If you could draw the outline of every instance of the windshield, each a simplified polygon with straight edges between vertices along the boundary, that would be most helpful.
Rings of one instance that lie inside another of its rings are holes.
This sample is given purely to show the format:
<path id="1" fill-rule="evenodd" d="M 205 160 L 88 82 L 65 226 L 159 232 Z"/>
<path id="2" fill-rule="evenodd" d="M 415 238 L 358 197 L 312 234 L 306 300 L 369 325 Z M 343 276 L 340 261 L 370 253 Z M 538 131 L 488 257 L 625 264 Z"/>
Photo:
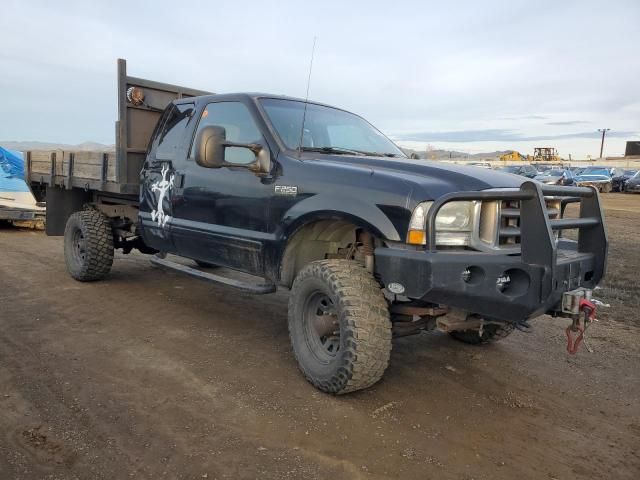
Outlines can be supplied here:
<path id="1" fill-rule="evenodd" d="M 583 170 L 582 175 L 598 175 L 609 176 L 609 174 L 608 170 L 604 168 L 592 167 L 588 167 Z"/>
<path id="2" fill-rule="evenodd" d="M 391 156 L 405 157 L 404 153 L 379 131 L 366 121 L 358 116 L 339 109 L 308 103 L 306 110 L 304 132 L 302 136 L 302 150 L 317 151 L 335 154 L 353 154 Z M 265 98 L 259 101 L 281 139 L 289 149 L 299 149 L 302 125 L 305 103 L 301 101 Z"/>

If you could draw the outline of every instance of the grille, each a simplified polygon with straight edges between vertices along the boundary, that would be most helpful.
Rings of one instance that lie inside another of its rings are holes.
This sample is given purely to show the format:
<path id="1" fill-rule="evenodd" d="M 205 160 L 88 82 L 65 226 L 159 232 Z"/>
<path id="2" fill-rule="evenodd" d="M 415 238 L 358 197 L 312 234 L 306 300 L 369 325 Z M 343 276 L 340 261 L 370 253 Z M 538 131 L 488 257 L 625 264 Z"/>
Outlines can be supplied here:
<path id="1" fill-rule="evenodd" d="M 487 249 L 504 251 L 510 253 L 517 253 L 520 248 L 521 232 L 520 228 L 521 202 L 517 200 L 500 200 L 502 201 L 482 202 L 480 216 L 478 235 L 479 240 Z M 551 220 L 562 218 L 561 200 L 549 197 L 545 199 L 547 216 Z M 557 239 L 558 231 L 555 232 Z"/>

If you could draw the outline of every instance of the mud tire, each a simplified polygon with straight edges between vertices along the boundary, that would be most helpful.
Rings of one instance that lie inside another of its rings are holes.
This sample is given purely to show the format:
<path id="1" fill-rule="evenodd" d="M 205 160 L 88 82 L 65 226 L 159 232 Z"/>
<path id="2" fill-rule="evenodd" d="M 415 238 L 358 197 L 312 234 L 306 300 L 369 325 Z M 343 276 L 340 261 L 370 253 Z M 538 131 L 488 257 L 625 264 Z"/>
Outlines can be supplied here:
<path id="1" fill-rule="evenodd" d="M 66 267 L 71 276 L 78 281 L 86 282 L 99 280 L 105 277 L 110 271 L 113 263 L 114 251 L 112 230 L 108 218 L 96 210 L 84 210 L 71 215 L 66 223 L 64 238 L 64 251 Z"/>
<path id="2" fill-rule="evenodd" d="M 321 391 L 334 394 L 342 394 L 366 388 L 379 381 L 389 364 L 392 334 L 387 303 L 380 286 L 371 275 L 358 263 L 347 260 L 322 260 L 309 263 L 298 274 L 293 283 L 288 308 L 288 322 L 291 344 L 300 369 L 308 381 Z M 339 336 L 332 336 L 335 346 L 333 352 L 328 352 L 314 329 L 310 326 L 314 317 L 322 319 L 313 308 L 313 297 L 323 297 L 333 313 L 329 315 L 336 330 L 339 326 Z"/>

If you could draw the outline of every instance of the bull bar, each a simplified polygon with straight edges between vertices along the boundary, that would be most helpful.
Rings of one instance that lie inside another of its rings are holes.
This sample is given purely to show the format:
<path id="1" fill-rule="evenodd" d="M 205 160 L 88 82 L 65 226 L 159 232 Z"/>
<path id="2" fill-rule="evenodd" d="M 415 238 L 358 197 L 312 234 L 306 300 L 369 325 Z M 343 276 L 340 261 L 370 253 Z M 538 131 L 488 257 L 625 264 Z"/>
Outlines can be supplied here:
<path id="1" fill-rule="evenodd" d="M 494 190 L 449 193 L 435 200 L 426 217 L 426 247 L 419 250 L 380 247 L 376 249 L 376 271 L 385 286 L 393 283 L 402 286 L 406 297 L 446 305 L 500 320 L 513 321 L 534 317 L 546 312 L 561 311 L 561 301 L 564 293 L 577 288 L 594 288 L 605 274 L 608 243 L 598 192 L 593 188 L 549 186 L 527 180 L 516 190 Z M 511 200 L 520 202 L 520 224 L 518 230 L 521 248 L 519 254 L 490 253 L 466 250 L 458 251 L 438 249 L 436 245 L 436 217 L 440 209 L 450 201 L 492 201 Z M 562 213 L 568 203 L 580 202 L 580 217 L 549 219 L 544 197 L 551 197 L 561 201 Z M 555 236 L 554 231 L 578 229 L 578 242 Z M 506 290 L 500 288 L 500 279 L 508 278 L 511 284 Z"/>

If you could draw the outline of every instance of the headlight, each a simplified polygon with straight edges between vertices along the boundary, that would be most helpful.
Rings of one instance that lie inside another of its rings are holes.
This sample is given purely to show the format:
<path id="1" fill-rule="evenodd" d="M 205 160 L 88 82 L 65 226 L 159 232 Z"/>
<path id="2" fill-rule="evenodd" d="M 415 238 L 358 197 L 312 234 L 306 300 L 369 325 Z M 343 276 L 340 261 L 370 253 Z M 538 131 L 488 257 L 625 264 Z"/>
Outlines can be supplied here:
<path id="1" fill-rule="evenodd" d="M 450 202 L 444 205 L 438 212 L 435 223 L 437 232 L 444 231 L 470 231 L 471 221 L 473 213 L 473 202 L 467 201 L 459 201 L 455 202 Z"/>
<path id="2" fill-rule="evenodd" d="M 469 245 L 471 238 L 471 233 L 476 202 L 470 201 L 454 201 L 446 204 L 440 209 L 437 215 L 435 223 L 436 233 L 436 245 L 459 246 L 464 246 Z M 409 225 L 409 229 L 407 237 L 407 243 L 417 245 L 426 245 L 426 215 L 434 202 L 422 202 L 415 207 Z"/>

